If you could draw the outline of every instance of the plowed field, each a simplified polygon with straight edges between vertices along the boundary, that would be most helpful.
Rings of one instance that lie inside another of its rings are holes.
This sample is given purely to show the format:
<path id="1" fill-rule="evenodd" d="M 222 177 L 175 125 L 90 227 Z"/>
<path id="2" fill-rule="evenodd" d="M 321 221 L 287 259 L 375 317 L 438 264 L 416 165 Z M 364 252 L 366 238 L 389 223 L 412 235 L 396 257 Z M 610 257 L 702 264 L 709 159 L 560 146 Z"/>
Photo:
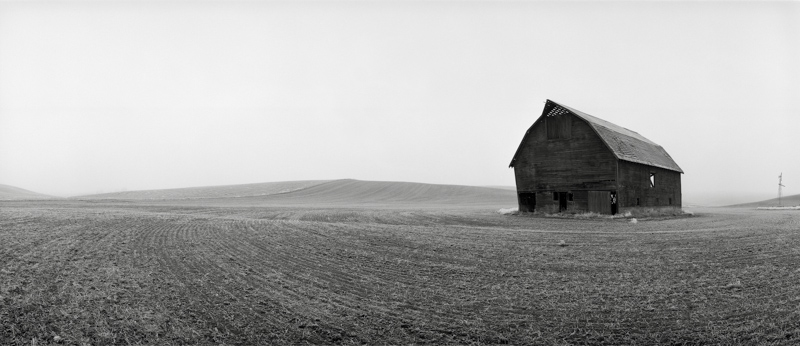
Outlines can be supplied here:
<path id="1" fill-rule="evenodd" d="M 800 344 L 800 212 L 708 209 L 686 218 L 640 220 L 636 225 L 623 220 L 596 219 L 582 220 L 500 215 L 490 208 L 404 208 L 262 207 L 131 202 L 32 201 L 28 202 L 0 202 L 0 344 L 175 344 L 657 344 Z"/>

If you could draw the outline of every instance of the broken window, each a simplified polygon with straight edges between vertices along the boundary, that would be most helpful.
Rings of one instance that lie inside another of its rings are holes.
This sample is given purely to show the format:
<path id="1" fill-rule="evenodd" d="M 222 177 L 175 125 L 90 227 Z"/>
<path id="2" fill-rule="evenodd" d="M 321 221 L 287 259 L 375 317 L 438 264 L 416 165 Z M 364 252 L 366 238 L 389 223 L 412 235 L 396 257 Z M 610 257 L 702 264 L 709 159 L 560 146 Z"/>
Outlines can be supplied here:
<path id="1" fill-rule="evenodd" d="M 637 197 L 636 200 L 636 205 L 639 206 L 640 204 L 640 198 Z"/>
<path id="2" fill-rule="evenodd" d="M 568 201 L 573 201 L 573 194 L 574 193 L 570 192 L 568 194 Z"/>
<path id="3" fill-rule="evenodd" d="M 655 187 L 655 173 L 650 172 L 650 186 L 651 188 Z"/>

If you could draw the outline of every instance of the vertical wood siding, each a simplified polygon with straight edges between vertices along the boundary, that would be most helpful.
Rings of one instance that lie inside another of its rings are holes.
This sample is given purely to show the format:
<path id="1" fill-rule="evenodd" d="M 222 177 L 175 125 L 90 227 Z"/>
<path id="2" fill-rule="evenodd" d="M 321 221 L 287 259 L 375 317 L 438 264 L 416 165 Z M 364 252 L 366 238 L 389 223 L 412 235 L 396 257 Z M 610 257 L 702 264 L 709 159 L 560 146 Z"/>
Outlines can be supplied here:
<path id="1" fill-rule="evenodd" d="M 588 191 L 588 210 L 592 212 L 604 214 L 611 214 L 611 202 L 610 198 L 611 194 L 609 191 Z"/>
<path id="2" fill-rule="evenodd" d="M 616 190 L 616 181 L 617 159 L 587 123 L 571 114 L 563 114 L 552 117 L 542 117 L 531 127 L 530 132 L 520 147 L 514 167 L 518 192 L 536 192 L 536 203 L 537 209 L 549 210 L 553 208 L 558 211 L 558 200 L 553 200 L 552 191 L 573 192 L 573 201 L 568 202 L 568 210 L 583 211 L 588 210 L 588 190 Z M 555 135 L 558 139 L 548 139 L 547 121 L 558 124 L 551 128 L 551 137 Z M 569 130 L 569 135 L 563 132 Z"/>
<path id="3" fill-rule="evenodd" d="M 681 173 L 656 167 L 624 161 L 619 161 L 619 181 L 618 202 L 620 207 L 637 207 L 636 200 L 638 197 L 641 207 L 664 207 L 668 206 L 677 207 L 681 207 L 682 203 L 681 188 Z M 655 187 L 650 187 L 650 173 L 655 173 Z"/>

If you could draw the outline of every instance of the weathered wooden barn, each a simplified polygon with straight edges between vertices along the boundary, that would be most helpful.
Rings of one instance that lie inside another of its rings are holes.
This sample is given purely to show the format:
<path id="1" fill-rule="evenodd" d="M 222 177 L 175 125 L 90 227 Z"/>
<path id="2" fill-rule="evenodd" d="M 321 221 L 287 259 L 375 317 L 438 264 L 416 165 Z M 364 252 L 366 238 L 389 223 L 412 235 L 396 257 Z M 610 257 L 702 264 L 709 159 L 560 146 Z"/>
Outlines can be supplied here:
<path id="1" fill-rule="evenodd" d="M 548 212 L 568 211 L 613 214 L 635 208 L 670 207 L 681 208 L 681 178 L 682 170 L 662 147 L 635 132 L 547 99 L 541 115 L 526 132 L 510 164 L 514 169 L 518 196 L 519 210 L 530 212 L 536 210 Z"/>

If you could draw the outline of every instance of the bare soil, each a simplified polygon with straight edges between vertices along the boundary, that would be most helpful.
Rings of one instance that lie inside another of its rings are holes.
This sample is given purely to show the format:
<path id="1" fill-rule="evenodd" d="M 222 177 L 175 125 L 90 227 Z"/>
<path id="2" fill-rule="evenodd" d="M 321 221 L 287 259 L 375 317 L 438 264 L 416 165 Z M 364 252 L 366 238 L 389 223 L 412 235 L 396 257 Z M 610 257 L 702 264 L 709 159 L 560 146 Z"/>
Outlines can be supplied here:
<path id="1" fill-rule="evenodd" d="M 478 206 L 445 208 L 433 206 L 414 207 L 248 206 L 236 203 L 117 201 L 0 201 L 0 345 L 232 344 L 514 344 L 799 344 L 800 334 L 800 213 L 793 211 L 760 212 L 742 209 L 694 209 L 694 216 L 671 219 L 639 219 L 635 225 L 624 219 L 562 219 L 497 214 L 497 208 Z"/>

